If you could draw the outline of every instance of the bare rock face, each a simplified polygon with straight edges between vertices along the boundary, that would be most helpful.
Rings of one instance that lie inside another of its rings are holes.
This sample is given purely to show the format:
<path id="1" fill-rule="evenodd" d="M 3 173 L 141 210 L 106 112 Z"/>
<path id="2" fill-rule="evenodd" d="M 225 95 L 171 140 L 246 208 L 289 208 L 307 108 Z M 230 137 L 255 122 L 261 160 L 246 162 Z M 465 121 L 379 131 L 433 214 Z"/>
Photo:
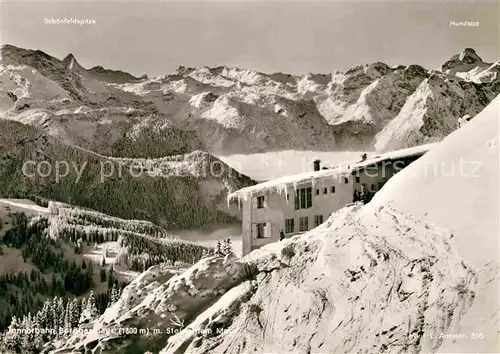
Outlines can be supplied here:
<path id="1" fill-rule="evenodd" d="M 453 56 L 446 62 L 441 67 L 443 71 L 452 70 L 459 66 L 464 64 L 473 65 L 477 65 L 484 64 L 483 60 L 478 56 L 474 49 L 470 48 L 465 48 L 461 53 Z"/>

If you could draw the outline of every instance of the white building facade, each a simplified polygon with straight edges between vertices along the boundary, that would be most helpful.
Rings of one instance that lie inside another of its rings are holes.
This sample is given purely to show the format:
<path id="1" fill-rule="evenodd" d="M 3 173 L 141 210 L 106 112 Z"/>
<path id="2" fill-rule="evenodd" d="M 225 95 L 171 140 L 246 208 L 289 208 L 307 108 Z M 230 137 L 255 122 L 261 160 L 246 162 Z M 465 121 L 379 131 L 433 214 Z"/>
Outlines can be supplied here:
<path id="1" fill-rule="evenodd" d="M 432 144 L 422 146 L 389 153 L 341 167 L 326 169 L 278 179 L 262 183 L 237 191 L 227 198 L 239 201 L 242 212 L 242 254 L 245 255 L 258 248 L 270 243 L 279 241 L 283 237 L 289 237 L 312 229 L 326 221 L 332 213 L 355 201 L 355 194 L 363 192 L 372 195 L 378 191 L 388 179 L 429 150 Z"/>

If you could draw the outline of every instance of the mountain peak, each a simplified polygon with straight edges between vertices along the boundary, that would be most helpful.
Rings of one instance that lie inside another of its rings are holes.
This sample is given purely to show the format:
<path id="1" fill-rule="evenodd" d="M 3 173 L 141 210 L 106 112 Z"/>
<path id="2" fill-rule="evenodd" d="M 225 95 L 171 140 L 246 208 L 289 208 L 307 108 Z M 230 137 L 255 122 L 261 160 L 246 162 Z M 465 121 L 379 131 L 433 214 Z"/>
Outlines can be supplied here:
<path id="1" fill-rule="evenodd" d="M 69 53 L 63 60 L 63 62 L 74 60 L 76 60 L 75 56 L 71 53 Z"/>
<path id="2" fill-rule="evenodd" d="M 78 62 L 75 56 L 71 53 L 69 53 L 62 61 L 63 64 L 67 69 L 72 70 L 84 70 Z"/>
<path id="3" fill-rule="evenodd" d="M 452 71 L 468 71 L 472 69 L 477 66 L 486 65 L 473 48 L 465 48 L 461 53 L 453 56 L 441 66 L 441 71 L 450 73 Z"/>
<path id="4" fill-rule="evenodd" d="M 482 60 L 477 54 L 475 50 L 471 48 L 465 48 L 460 54 L 458 60 L 465 63 L 471 64 L 479 62 L 482 62 Z"/>

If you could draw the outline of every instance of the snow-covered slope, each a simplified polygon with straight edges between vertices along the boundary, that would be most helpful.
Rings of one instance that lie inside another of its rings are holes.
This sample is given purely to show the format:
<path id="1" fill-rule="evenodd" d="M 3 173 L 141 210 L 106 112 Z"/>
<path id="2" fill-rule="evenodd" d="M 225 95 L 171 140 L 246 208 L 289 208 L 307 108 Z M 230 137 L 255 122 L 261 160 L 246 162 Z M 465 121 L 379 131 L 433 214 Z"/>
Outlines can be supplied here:
<path id="1" fill-rule="evenodd" d="M 466 258 L 474 263 L 491 261 L 498 258 L 498 225 L 499 207 L 498 198 L 499 194 L 498 183 L 499 171 L 498 149 L 500 97 L 497 97 L 480 115 L 455 132 L 413 164 L 411 169 L 404 169 L 373 198 L 373 204 L 391 203 L 396 208 L 418 217 L 424 217 L 430 221 L 454 228 L 456 242 L 463 241 L 467 243 L 474 242 L 469 235 L 473 234 L 480 241 L 470 248 L 463 245 L 458 248 L 463 252 L 467 252 Z M 419 193 L 406 193 L 410 189 Z M 435 202 L 429 203 L 432 198 Z"/>
<path id="2" fill-rule="evenodd" d="M 40 126 L 68 142 L 97 150 L 97 152 L 126 157 L 132 150 L 125 148 L 132 144 L 147 147 L 134 149 L 135 157 L 161 157 L 172 152 L 183 153 L 202 148 L 216 155 L 248 154 L 284 150 L 372 150 L 374 145 L 380 150 L 401 148 L 441 139 L 456 128 L 458 120 L 467 115 L 474 117 L 500 92 L 499 63 L 486 63 L 471 49 L 466 49 L 445 63 L 441 71 L 430 71 L 418 65 L 389 66 L 380 62 L 357 66 L 345 72 L 297 75 L 280 73 L 268 74 L 249 69 L 201 66 L 196 68 L 179 67 L 173 74 L 153 78 L 137 77 L 122 71 L 105 69 L 99 66 L 89 69 L 82 67 L 71 53 L 63 61 L 41 52 L 6 45 L 1 47 L 0 76 L 0 113 L 2 117 Z"/>
<path id="3" fill-rule="evenodd" d="M 449 332 L 456 333 L 468 333 L 469 340 L 445 340 L 440 350 L 444 352 L 499 352 L 499 303 L 500 295 L 498 278 L 500 270 L 499 231 L 500 205 L 499 194 L 499 131 L 500 97 L 497 97 L 480 115 L 448 137 L 438 146 L 392 179 L 372 200 L 372 205 L 388 205 L 417 217 L 451 228 L 454 236 L 451 242 L 452 246 L 463 260 L 475 268 L 479 277 L 476 292 L 475 301 L 465 315 Z M 475 332 L 476 340 L 471 339 Z"/>
<path id="4" fill-rule="evenodd" d="M 200 261 L 181 274 L 161 265 L 152 267 L 138 277 L 124 289 L 122 295 L 118 301 L 105 311 L 101 317 L 80 331 L 76 331 L 69 337 L 54 344 L 60 348 L 50 353 L 69 353 L 75 351 L 88 349 L 94 352 L 119 353 L 125 352 L 136 353 L 143 353 L 149 351 L 158 352 L 172 334 L 180 332 L 186 322 L 190 321 L 223 296 L 228 290 L 241 283 L 240 274 L 241 264 L 237 263 L 234 254 L 223 256 L 213 256 L 205 258 Z M 134 333 L 134 329 L 138 329 L 148 328 L 148 333 Z M 125 328 L 132 329 L 125 332 Z"/>

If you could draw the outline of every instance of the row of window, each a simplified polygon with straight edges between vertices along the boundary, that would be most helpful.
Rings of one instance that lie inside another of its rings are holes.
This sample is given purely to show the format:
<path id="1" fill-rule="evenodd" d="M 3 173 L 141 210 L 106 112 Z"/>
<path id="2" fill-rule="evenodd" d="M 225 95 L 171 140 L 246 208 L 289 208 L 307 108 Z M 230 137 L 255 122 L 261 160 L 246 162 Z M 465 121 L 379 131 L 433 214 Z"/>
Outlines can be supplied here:
<path id="1" fill-rule="evenodd" d="M 298 232 L 302 232 L 310 230 L 309 225 L 309 217 L 305 216 L 304 217 L 300 217 L 298 218 L 299 222 L 299 227 Z M 285 233 L 289 234 L 291 233 L 295 233 L 295 219 L 286 219 L 285 222 Z M 323 215 L 315 215 L 314 218 L 314 227 L 316 227 L 323 223 Z"/>
<path id="2" fill-rule="evenodd" d="M 312 207 L 312 187 L 307 187 L 305 188 L 297 189 L 295 193 L 295 210 L 303 209 L 307 209 Z M 265 196 L 258 196 L 256 199 L 256 208 L 261 209 L 265 207 Z M 330 188 L 326 187 L 323 187 L 323 195 L 328 194 L 329 189 L 331 194 L 335 194 L 336 190 L 335 186 L 331 186 Z M 376 185 L 372 183 L 371 187 L 371 191 L 376 191 Z M 315 189 L 315 195 L 320 195 L 320 189 Z M 344 181 L 347 185 L 348 181 L 348 178 L 344 176 Z M 356 176 L 356 182 L 359 183 L 359 176 Z M 289 199 L 289 193 L 286 196 L 287 202 Z M 383 183 L 379 183 L 380 187 Z"/>
<path id="3" fill-rule="evenodd" d="M 295 210 L 311 208 L 312 206 L 312 187 L 307 187 L 296 190 L 295 197 Z M 335 186 L 330 186 L 330 193 L 335 193 Z M 323 194 L 328 194 L 328 187 L 323 187 Z M 320 189 L 315 189 L 315 195 L 320 195 Z M 287 193 L 287 200 L 289 200 L 289 196 Z M 345 182 L 348 183 L 347 177 Z"/>
<path id="4" fill-rule="evenodd" d="M 270 228 L 270 223 L 257 223 L 255 229 L 257 238 L 267 238 L 271 237 L 271 231 L 266 228 Z M 302 232 L 310 230 L 309 223 L 309 217 L 305 216 L 298 218 L 298 223 L 299 225 L 298 232 Z M 296 233 L 295 225 L 295 219 L 285 219 L 285 234 Z M 324 221 L 324 215 L 314 215 L 314 227 L 321 225 Z"/>
<path id="5" fill-rule="evenodd" d="M 295 210 L 311 208 L 312 206 L 312 188 L 310 187 L 306 187 L 308 188 L 303 188 L 296 190 L 295 197 Z"/>

